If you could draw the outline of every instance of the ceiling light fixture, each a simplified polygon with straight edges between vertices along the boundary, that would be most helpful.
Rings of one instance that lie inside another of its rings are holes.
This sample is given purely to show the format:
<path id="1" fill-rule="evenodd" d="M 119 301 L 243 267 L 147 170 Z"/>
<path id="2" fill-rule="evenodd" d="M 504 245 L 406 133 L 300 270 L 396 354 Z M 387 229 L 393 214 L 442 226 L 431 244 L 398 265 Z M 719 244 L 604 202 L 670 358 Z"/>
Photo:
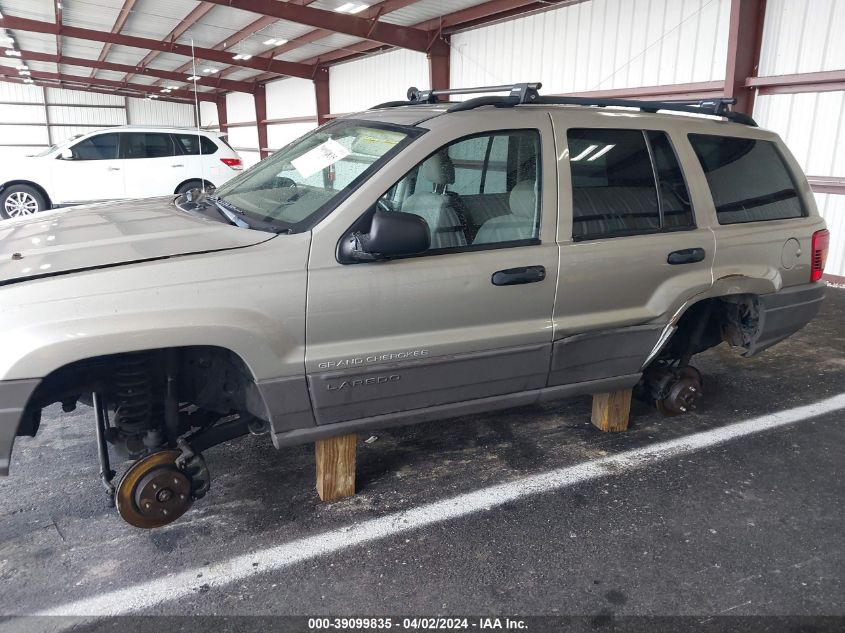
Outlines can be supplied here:
<path id="1" fill-rule="evenodd" d="M 6 49 L 5 53 L 7 56 L 14 57 L 21 57 L 21 52 L 13 49 Z"/>
<path id="2" fill-rule="evenodd" d="M 197 81 L 202 78 L 201 77 L 196 75 L 192 75 L 187 78 L 188 81 Z"/>
<path id="3" fill-rule="evenodd" d="M 252 54 L 237 54 L 232 58 L 235 60 L 248 60 L 252 58 Z"/>
<path id="4" fill-rule="evenodd" d="M 340 13 L 355 14 L 369 8 L 369 5 L 361 3 L 353 2 L 348 2 L 336 8 L 335 11 Z"/>
<path id="5" fill-rule="evenodd" d="M 282 38 L 272 38 L 262 42 L 266 46 L 276 46 L 284 44 L 288 42 L 289 40 Z"/>
<path id="6" fill-rule="evenodd" d="M 30 76 L 31 74 L 32 73 L 28 70 L 23 69 L 19 69 L 19 74 L 23 76 Z"/>
<path id="7" fill-rule="evenodd" d="M 205 73 L 209 74 L 213 74 L 218 72 L 218 69 L 216 68 L 206 68 L 202 71 Z"/>

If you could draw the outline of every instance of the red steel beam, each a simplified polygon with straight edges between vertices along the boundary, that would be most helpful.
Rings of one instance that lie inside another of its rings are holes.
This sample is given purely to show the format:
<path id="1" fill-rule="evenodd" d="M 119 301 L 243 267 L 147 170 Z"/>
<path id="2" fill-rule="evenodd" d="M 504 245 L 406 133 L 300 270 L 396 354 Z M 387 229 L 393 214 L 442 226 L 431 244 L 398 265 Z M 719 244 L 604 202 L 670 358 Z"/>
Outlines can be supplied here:
<path id="1" fill-rule="evenodd" d="M 122 34 L 104 33 L 96 30 L 67 26 L 60 26 L 49 22 L 45 22 L 3 14 L 0 20 L 0 28 L 52 34 L 60 31 L 62 36 L 100 42 L 105 42 L 143 49 L 155 50 L 188 57 L 192 56 L 191 46 L 187 45 Z M 304 64 L 265 59 L 233 60 L 232 55 L 218 50 L 196 47 L 194 51 L 197 58 L 215 62 L 263 71 L 310 79 L 313 74 L 313 67 Z"/>
<path id="2" fill-rule="evenodd" d="M 228 129 L 228 120 L 227 99 L 225 95 L 219 95 L 216 100 L 216 104 L 218 117 L 218 126 L 223 133 Z"/>
<path id="3" fill-rule="evenodd" d="M 63 22 L 63 9 L 60 0 L 54 0 L 54 16 L 55 22 L 60 28 Z M 60 59 L 62 55 L 62 37 L 59 29 L 56 35 L 56 54 Z"/>
<path id="4" fill-rule="evenodd" d="M 27 84 L 50 88 L 58 88 L 115 96 L 115 95 L 127 97 L 142 98 L 146 97 L 144 93 L 137 93 L 131 90 L 122 88 L 99 88 L 87 86 L 79 86 L 75 85 L 67 86 L 58 81 L 52 80 L 33 80 L 33 84 Z M 20 78 L 0 74 L 0 82 L 16 84 L 21 85 Z M 163 96 L 158 100 L 163 101 L 185 104 L 193 103 L 193 99 L 189 100 L 183 99 L 167 98 Z M 102 127 L 109 127 L 105 125 Z"/>
<path id="5" fill-rule="evenodd" d="M 790 94 L 810 92 L 820 92 L 845 90 L 845 70 L 837 70 L 833 71 L 826 71 L 762 77 L 748 77 L 745 82 L 745 87 L 758 89 L 760 95 L 775 94 Z"/>
<path id="6" fill-rule="evenodd" d="M 429 70 L 430 87 L 434 90 L 450 89 L 450 47 L 448 39 L 438 38 L 427 55 Z"/>
<path id="7" fill-rule="evenodd" d="M 240 9 L 314 27 L 394 46 L 424 52 L 429 48 L 430 35 L 421 30 L 410 27 L 401 26 L 348 14 L 340 14 L 336 12 L 272 0 L 238 0 L 234 3 L 230 0 L 209 0 L 216 4 L 227 6 L 235 6 Z"/>
<path id="8" fill-rule="evenodd" d="M 722 96 L 724 89 L 724 81 L 713 81 L 709 82 L 701 82 L 652 86 L 645 87 L 613 89 L 566 93 L 566 96 L 601 98 L 669 100 L 674 99 L 704 99 Z"/>
<path id="9" fill-rule="evenodd" d="M 56 73 L 37 71 L 32 70 L 31 75 L 32 80 L 49 81 L 56 81 L 65 84 L 71 84 L 90 85 L 99 87 L 132 90 L 143 93 L 152 93 L 150 86 L 103 79 Z M 166 96 L 172 98 L 180 98 L 188 100 L 194 100 L 194 92 L 186 90 L 174 90 Z M 216 101 L 216 94 L 199 92 L 197 96 L 200 101 Z M 10 73 L 2 76 L 13 77 Z M 160 98 L 165 98 L 162 94 Z"/>
<path id="10" fill-rule="evenodd" d="M 269 156 L 268 145 L 267 102 L 266 93 L 266 87 L 262 84 L 258 84 L 254 92 L 254 98 L 260 158 L 262 160 Z"/>
<path id="11" fill-rule="evenodd" d="M 459 29 L 480 25 L 502 19 L 510 19 L 529 12 L 549 10 L 582 2 L 587 0 L 559 0 L 553 3 L 547 1 L 527 0 L 491 0 L 484 3 L 412 25 L 412 28 L 427 31 L 441 31 L 447 34 Z M 369 42 L 360 42 L 344 48 L 311 58 L 302 62 L 312 65 L 333 62 L 345 61 L 366 53 L 376 51 L 383 46 Z"/>
<path id="12" fill-rule="evenodd" d="M 327 121 L 330 113 L 330 90 L 329 73 L 328 68 L 320 67 L 315 75 L 314 82 L 317 117 L 317 122 L 320 126 Z"/>
<path id="13" fill-rule="evenodd" d="M 845 195 L 845 177 L 829 177 L 807 176 L 807 178 L 812 190 L 817 193 Z"/>
<path id="14" fill-rule="evenodd" d="M 264 58 L 273 58 L 301 47 L 305 45 L 332 35 L 332 31 L 321 29 L 315 29 L 259 55 Z M 386 0 L 375 4 L 358 14 L 361 17 L 374 20 L 382 16 L 420 1 L 421 0 Z M 270 80 L 275 76 L 267 72 L 254 78 L 255 82 Z M 302 0 L 309 4 L 316 0 Z M 368 40 L 365 44 L 372 45 Z M 232 71 L 227 69 L 226 73 Z"/>
<path id="15" fill-rule="evenodd" d="M 201 2 L 163 39 L 167 41 L 174 42 L 216 6 L 208 2 Z M 138 62 L 138 66 L 145 67 L 152 61 L 162 53 L 159 51 L 151 51 Z M 128 74 L 123 77 L 123 81 L 130 81 L 133 74 Z"/>
<path id="16" fill-rule="evenodd" d="M 103 85 L 108 80 L 98 79 L 93 79 L 89 77 L 64 75 L 57 73 L 32 72 L 32 85 L 55 88 L 57 87 L 84 92 L 94 92 L 100 94 L 117 95 L 140 98 L 145 98 L 149 93 L 148 86 L 133 84 L 126 86 Z M 182 103 L 194 103 L 193 94 L 187 94 L 180 91 L 177 95 L 176 91 L 168 95 L 161 95 L 158 100 L 163 101 Z M 7 83 L 22 84 L 21 78 L 16 75 L 6 74 L 0 69 L 0 81 Z M 204 101 L 209 99 L 201 96 L 200 100 Z"/>
<path id="17" fill-rule="evenodd" d="M 264 16 L 254 21 L 232 35 L 228 37 L 212 47 L 215 50 L 223 50 L 231 47 L 264 28 L 278 21 L 274 18 L 268 16 Z M 176 69 L 176 72 L 185 72 L 192 68 L 192 63 L 189 61 Z M 228 66 L 226 69 L 220 72 L 217 76 L 221 76 L 227 72 L 234 72 L 238 67 Z"/>
<path id="18" fill-rule="evenodd" d="M 740 112 L 752 114 L 754 105 L 755 90 L 746 86 L 746 78 L 756 76 L 759 63 L 762 40 L 763 23 L 765 16 L 766 0 L 732 0 L 731 6 L 724 96 L 738 99 L 734 109 Z"/>
<path id="19" fill-rule="evenodd" d="M 25 61 L 31 61 L 52 63 L 91 68 L 95 70 L 106 70 L 157 77 L 174 82 L 187 82 L 186 74 L 173 71 L 161 70 L 111 62 L 65 56 L 60 59 L 55 55 L 33 51 L 21 50 L 21 59 Z M 202 77 L 197 83 L 203 86 L 234 91 L 252 92 L 253 88 L 253 82 L 229 80 L 222 80 L 215 77 Z"/>
<path id="20" fill-rule="evenodd" d="M 137 0 L 125 0 L 113 26 L 111 32 L 115 34 L 120 33 L 131 13 Z M 113 44 L 105 42 L 98 57 L 98 61 L 104 61 L 106 58 Z M 96 76 L 96 69 L 92 69 L 91 76 L 92 77 Z"/>
<path id="21" fill-rule="evenodd" d="M 212 47 L 217 50 L 222 50 L 233 46 L 270 25 L 277 23 L 279 20 L 274 17 L 265 15 L 252 22 L 231 36 Z M 215 76 L 222 77 L 237 71 L 238 67 L 228 66 L 218 72 Z M 298 5 L 307 6 L 318 0 L 294 0 Z M 259 57 L 271 59 L 281 53 L 274 53 L 270 55 L 262 54 Z M 272 78 L 279 76 L 271 73 L 265 73 L 262 77 Z M 182 70 L 189 68 L 191 64 L 188 63 L 179 68 Z M 252 80 L 257 81 L 258 77 Z"/>

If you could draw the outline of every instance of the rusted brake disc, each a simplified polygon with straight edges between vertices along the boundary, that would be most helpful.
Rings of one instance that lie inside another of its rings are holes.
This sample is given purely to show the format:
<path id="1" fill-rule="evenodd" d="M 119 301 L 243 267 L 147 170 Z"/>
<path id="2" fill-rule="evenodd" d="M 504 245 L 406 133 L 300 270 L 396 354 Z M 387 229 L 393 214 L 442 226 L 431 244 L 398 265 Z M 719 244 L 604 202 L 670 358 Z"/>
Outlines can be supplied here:
<path id="1" fill-rule="evenodd" d="M 181 517 L 192 505 L 191 480 L 185 473 L 178 469 L 175 463 L 180 454 L 179 450 L 164 450 L 149 455 L 135 462 L 124 475 L 118 485 L 115 497 L 117 510 L 122 518 L 135 527 L 147 529 L 164 526 Z"/>
<path id="2" fill-rule="evenodd" d="M 665 416 L 676 416 L 695 409 L 702 395 L 702 378 L 700 372 L 692 366 L 687 366 L 678 370 L 676 379 L 672 383 L 666 396 L 656 402 L 657 409 Z"/>

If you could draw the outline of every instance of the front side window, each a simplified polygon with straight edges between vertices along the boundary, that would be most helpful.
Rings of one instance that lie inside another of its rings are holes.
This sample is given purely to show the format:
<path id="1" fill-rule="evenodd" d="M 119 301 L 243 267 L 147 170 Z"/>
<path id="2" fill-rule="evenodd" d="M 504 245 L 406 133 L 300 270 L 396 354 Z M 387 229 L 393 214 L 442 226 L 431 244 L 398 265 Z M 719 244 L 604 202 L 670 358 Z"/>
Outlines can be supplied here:
<path id="1" fill-rule="evenodd" d="M 803 217 L 806 213 L 795 183 L 783 159 L 773 142 L 761 140 L 711 135 L 690 134 L 689 139 L 705 173 L 720 224 L 731 224 Z"/>
<path id="2" fill-rule="evenodd" d="M 409 172 L 382 197 L 381 205 L 396 212 L 415 214 L 425 220 L 431 233 L 431 251 L 474 246 L 532 241 L 539 237 L 540 204 L 540 137 L 536 129 L 498 132 L 461 139 L 439 150 L 422 161 Z"/>
<path id="3" fill-rule="evenodd" d="M 344 119 L 319 128 L 300 138 L 216 190 L 215 195 L 239 210 L 247 222 L 268 223 L 293 231 L 308 230 L 373 173 L 423 131 L 419 128 L 371 123 Z"/>
<path id="4" fill-rule="evenodd" d="M 84 140 L 73 146 L 71 149 L 73 160 L 113 160 L 118 158 L 119 135 L 115 133 L 97 135 Z"/>
<path id="5" fill-rule="evenodd" d="M 139 159 L 169 157 L 175 155 L 175 149 L 172 138 L 169 134 L 156 133 L 141 133 L 133 132 L 131 133 L 123 133 L 122 150 L 122 157 L 126 159 Z"/>
<path id="6" fill-rule="evenodd" d="M 691 204 L 680 167 L 667 135 L 662 132 L 645 132 L 641 130 L 606 129 L 575 129 L 568 130 L 569 163 L 571 172 L 573 201 L 573 239 L 577 240 L 616 237 L 690 228 L 694 226 Z"/>

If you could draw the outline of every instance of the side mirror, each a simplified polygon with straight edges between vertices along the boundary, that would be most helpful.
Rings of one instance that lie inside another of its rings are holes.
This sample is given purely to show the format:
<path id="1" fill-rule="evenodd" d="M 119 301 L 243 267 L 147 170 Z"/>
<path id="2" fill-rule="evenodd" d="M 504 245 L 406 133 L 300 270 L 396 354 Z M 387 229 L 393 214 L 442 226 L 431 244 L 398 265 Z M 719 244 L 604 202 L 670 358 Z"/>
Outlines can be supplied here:
<path id="1" fill-rule="evenodd" d="M 59 158 L 63 160 L 72 160 L 74 159 L 72 150 L 69 148 L 63 148 L 60 153 Z"/>
<path id="2" fill-rule="evenodd" d="M 368 233 L 354 231 L 341 242 L 339 255 L 342 263 L 361 262 L 422 253 L 430 248 L 430 232 L 427 222 L 419 216 L 407 213 L 378 210 L 374 211 Z"/>

